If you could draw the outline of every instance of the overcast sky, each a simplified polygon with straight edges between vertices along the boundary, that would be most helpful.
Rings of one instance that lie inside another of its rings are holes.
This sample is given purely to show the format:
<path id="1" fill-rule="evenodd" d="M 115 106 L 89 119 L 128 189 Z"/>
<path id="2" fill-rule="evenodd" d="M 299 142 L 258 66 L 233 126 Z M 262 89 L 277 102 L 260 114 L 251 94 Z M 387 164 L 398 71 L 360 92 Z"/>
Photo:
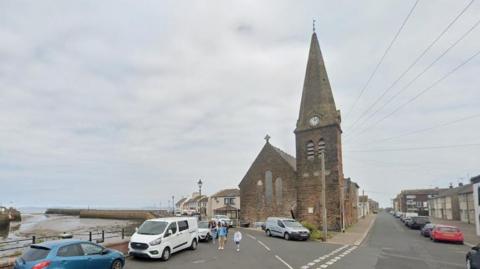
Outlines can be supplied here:
<path id="1" fill-rule="evenodd" d="M 386 206 L 400 189 L 448 186 L 450 182 L 456 184 L 480 173 L 480 91 L 480 55 L 473 59 L 419 97 L 373 127 L 369 127 L 426 88 L 480 50 L 480 26 L 472 31 L 408 87 L 411 81 L 480 19 L 480 3 L 474 2 L 450 29 L 386 95 L 370 112 L 374 111 L 403 88 L 402 92 L 371 118 L 352 125 L 368 108 L 412 63 L 470 1 L 420 1 L 400 34 L 354 107 L 355 101 L 400 26 L 414 4 L 415 0 L 363 1 L 242 1 L 6 1 L 0 3 L 0 203 L 21 206 L 137 207 L 166 205 L 173 194 L 177 199 L 196 190 L 199 177 L 204 181 L 204 193 L 211 194 L 225 187 L 236 187 L 262 147 L 267 133 L 271 136 L 271 143 L 291 154 L 295 154 L 294 130 L 299 108 L 313 19 L 317 20 L 316 28 L 338 109 L 342 112 L 344 174 L 358 183 L 366 193 Z"/>

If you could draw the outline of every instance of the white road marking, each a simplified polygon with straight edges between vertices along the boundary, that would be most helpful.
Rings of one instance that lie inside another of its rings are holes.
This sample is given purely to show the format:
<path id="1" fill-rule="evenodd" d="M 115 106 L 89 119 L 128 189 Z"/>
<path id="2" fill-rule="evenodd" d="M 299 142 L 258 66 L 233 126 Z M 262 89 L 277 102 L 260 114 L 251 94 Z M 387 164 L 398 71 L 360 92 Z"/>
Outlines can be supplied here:
<path id="1" fill-rule="evenodd" d="M 284 264 L 287 268 L 292 269 L 294 268 L 291 266 L 277 255 L 275 255 L 276 260 L 277 259 Z"/>
<path id="2" fill-rule="evenodd" d="M 331 265 L 335 263 L 343 258 L 357 248 L 357 246 L 352 246 L 346 245 L 332 251 L 329 253 L 314 260 L 313 263 L 309 263 L 306 265 L 300 268 L 305 269 L 309 268 L 315 264 L 320 262 L 320 261 L 332 256 L 335 256 L 325 262 L 317 267 L 317 269 L 324 268 L 326 268 Z M 338 255 L 336 254 L 339 253 Z"/>
<path id="3" fill-rule="evenodd" d="M 259 240 L 256 241 L 266 249 L 269 251 L 271 251 L 271 249 L 261 241 Z"/>
<path id="4" fill-rule="evenodd" d="M 252 239 L 256 240 L 256 237 L 249 234 L 246 235 Z"/>

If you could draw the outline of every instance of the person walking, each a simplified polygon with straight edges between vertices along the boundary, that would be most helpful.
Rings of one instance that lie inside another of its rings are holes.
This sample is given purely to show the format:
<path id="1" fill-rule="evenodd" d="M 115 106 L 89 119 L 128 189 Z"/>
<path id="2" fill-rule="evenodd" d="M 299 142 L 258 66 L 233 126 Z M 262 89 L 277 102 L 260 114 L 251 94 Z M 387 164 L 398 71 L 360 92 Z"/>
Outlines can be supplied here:
<path id="1" fill-rule="evenodd" d="M 215 244 L 215 243 L 217 236 L 217 226 L 215 221 L 211 221 L 209 227 L 210 225 L 210 230 L 213 244 Z"/>
<path id="2" fill-rule="evenodd" d="M 240 242 L 242 239 L 242 233 L 240 231 L 236 231 L 234 234 L 234 241 L 236 245 L 236 251 L 239 252 L 240 250 Z"/>
<path id="3" fill-rule="evenodd" d="M 227 229 L 225 225 L 224 224 L 220 224 L 220 227 L 218 228 L 219 242 L 219 250 L 224 250 L 226 239 L 227 241 Z"/>

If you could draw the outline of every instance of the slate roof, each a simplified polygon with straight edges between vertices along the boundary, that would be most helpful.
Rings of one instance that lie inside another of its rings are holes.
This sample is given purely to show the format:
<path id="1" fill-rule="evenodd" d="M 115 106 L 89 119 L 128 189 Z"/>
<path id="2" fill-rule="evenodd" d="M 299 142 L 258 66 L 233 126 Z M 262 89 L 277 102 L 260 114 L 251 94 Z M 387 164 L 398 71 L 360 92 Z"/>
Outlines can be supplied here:
<path id="1" fill-rule="evenodd" d="M 471 184 L 466 184 L 468 185 L 460 186 L 458 187 L 445 189 L 439 192 L 438 196 L 434 198 L 441 197 L 446 197 L 460 194 L 469 193 L 473 192 L 473 185 Z"/>
<path id="2" fill-rule="evenodd" d="M 232 188 L 234 189 L 225 189 L 218 192 L 212 195 L 211 197 L 233 197 L 240 196 L 240 190 L 236 188 Z"/>
<path id="3" fill-rule="evenodd" d="M 277 153 L 295 170 L 296 172 L 296 158 L 287 153 L 276 147 L 272 145 L 272 146 Z"/>

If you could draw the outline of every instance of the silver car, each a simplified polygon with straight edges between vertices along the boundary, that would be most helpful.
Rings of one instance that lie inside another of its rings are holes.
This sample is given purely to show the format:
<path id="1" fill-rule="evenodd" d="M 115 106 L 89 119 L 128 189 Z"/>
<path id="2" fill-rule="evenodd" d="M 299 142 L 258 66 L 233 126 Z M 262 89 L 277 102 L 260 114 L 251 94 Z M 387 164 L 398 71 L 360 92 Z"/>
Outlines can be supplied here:
<path id="1" fill-rule="evenodd" d="M 301 224 L 295 220 L 287 218 L 269 217 L 266 222 L 265 227 L 265 231 L 268 236 L 275 236 L 282 237 L 287 240 L 293 239 L 302 240 L 306 240 L 309 238 L 310 234 L 309 230 L 307 229 Z"/>

